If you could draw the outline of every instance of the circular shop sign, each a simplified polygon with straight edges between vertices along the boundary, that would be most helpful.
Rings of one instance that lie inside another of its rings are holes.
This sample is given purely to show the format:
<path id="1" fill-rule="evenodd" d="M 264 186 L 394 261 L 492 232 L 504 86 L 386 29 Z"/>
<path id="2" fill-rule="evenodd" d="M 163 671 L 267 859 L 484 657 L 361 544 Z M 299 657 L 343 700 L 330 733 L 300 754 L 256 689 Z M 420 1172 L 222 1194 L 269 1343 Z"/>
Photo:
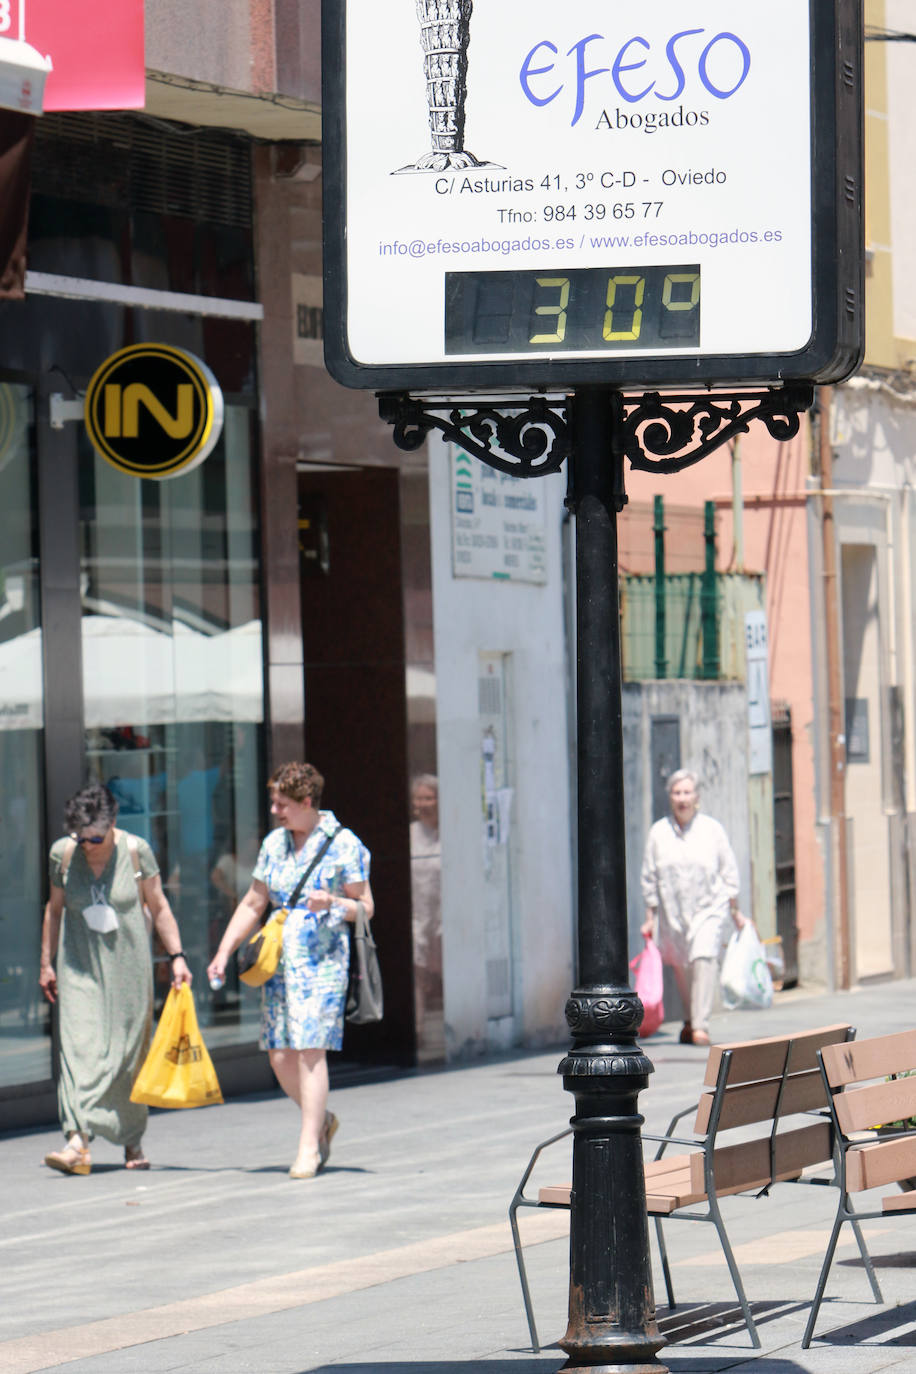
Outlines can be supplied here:
<path id="1" fill-rule="evenodd" d="M 84 418 L 91 441 L 99 454 L 118 470 L 139 477 L 160 480 L 184 474 L 203 462 L 216 444 L 223 426 L 223 398 L 218 384 L 207 366 L 198 358 L 178 348 L 160 344 L 139 344 L 126 347 L 107 357 L 92 377 L 85 396 Z"/>

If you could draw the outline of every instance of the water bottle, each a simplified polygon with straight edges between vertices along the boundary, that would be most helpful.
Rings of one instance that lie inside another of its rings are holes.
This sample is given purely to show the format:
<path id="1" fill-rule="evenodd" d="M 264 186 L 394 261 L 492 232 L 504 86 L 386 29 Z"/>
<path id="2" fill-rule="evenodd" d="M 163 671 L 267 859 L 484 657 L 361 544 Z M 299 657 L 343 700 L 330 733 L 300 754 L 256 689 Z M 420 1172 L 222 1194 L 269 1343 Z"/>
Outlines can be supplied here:
<path id="1" fill-rule="evenodd" d="M 219 975 L 215 975 L 209 979 L 210 988 L 215 992 L 219 991 L 225 984 L 225 978 Z"/>

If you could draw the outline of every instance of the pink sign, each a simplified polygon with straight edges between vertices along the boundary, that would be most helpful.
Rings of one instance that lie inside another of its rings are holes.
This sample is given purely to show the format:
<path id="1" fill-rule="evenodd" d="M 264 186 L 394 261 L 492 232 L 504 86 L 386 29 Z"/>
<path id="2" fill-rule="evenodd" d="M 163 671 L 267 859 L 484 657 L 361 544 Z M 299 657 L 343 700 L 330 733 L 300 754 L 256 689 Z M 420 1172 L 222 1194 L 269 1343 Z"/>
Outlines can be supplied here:
<path id="1" fill-rule="evenodd" d="M 54 65 L 45 84 L 44 111 L 65 111 L 143 108 L 145 99 L 144 34 L 144 0 L 27 0 L 25 19 L 25 39 L 44 56 L 50 56 Z"/>

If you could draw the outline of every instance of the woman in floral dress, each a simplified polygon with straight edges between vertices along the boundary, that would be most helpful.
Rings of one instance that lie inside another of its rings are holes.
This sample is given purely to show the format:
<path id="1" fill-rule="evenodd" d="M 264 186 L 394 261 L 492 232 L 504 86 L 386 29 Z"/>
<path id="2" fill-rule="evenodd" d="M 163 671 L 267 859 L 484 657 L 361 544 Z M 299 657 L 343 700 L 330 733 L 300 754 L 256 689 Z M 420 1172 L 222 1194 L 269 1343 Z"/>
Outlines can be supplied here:
<path id="1" fill-rule="evenodd" d="M 348 978 L 349 944 L 346 922 L 355 921 L 360 903 L 371 918 L 374 908 L 369 882 L 369 852 L 352 831 L 341 827 L 332 812 L 319 809 L 324 778 L 310 764 L 294 762 L 282 765 L 270 778 L 271 811 L 279 824 L 262 843 L 250 886 L 232 916 L 208 970 L 209 978 L 225 978 L 227 962 L 234 950 L 256 930 L 269 905 L 286 906 L 299 881 L 330 836 L 332 841 L 310 875 L 284 925 L 282 960 L 276 974 L 263 985 L 261 1047 L 268 1051 L 272 1068 L 283 1091 L 301 1108 L 300 1136 L 296 1158 L 289 1172 L 294 1179 L 313 1178 L 326 1164 L 338 1119 L 327 1109 L 328 1087 L 327 1050 L 341 1049 Z"/>

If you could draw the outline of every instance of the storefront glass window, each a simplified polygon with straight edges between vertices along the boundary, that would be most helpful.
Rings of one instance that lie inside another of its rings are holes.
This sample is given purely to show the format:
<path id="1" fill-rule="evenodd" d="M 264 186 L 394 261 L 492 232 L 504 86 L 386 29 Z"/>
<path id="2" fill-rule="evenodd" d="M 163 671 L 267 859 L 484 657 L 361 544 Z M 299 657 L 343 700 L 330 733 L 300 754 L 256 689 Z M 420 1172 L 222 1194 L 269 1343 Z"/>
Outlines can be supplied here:
<path id="1" fill-rule="evenodd" d="M 43 843 L 44 808 L 42 742 L 43 713 L 42 642 L 31 452 L 33 407 L 31 391 L 23 386 L 0 382 L 0 1085 L 47 1080 L 51 1075 L 50 1009 L 38 987 L 39 945 L 35 935 L 41 894 L 45 889 Z"/>
<path id="2" fill-rule="evenodd" d="M 88 775 L 105 783 L 119 800 L 119 824 L 152 844 L 195 980 L 196 1003 L 211 1046 L 252 1040 L 256 1033 L 258 994 L 239 983 L 234 967 L 220 992 L 209 990 L 204 971 L 238 898 L 249 886 L 265 812 L 262 766 L 263 678 L 254 465 L 251 438 L 254 412 L 243 406 L 228 404 L 222 441 L 200 468 L 168 481 L 139 480 L 114 470 L 81 438 L 81 580 L 83 675 Z M 170 966 L 162 951 L 154 949 L 157 1005 L 167 992 Z"/>

